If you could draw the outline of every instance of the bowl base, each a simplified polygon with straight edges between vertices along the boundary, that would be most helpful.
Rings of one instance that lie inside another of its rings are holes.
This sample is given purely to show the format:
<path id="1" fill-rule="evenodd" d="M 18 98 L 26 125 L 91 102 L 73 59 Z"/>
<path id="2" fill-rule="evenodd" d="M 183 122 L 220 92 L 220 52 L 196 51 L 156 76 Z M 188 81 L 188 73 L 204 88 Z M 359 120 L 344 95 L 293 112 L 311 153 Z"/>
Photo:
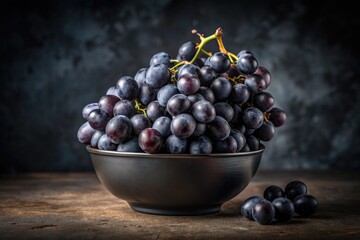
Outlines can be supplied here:
<path id="1" fill-rule="evenodd" d="M 193 207 L 171 208 L 167 208 L 150 206 L 146 204 L 136 203 L 129 203 L 130 206 L 134 211 L 142 213 L 160 215 L 184 216 L 213 214 L 219 212 L 221 207 L 221 204 L 214 205 L 208 206 Z"/>

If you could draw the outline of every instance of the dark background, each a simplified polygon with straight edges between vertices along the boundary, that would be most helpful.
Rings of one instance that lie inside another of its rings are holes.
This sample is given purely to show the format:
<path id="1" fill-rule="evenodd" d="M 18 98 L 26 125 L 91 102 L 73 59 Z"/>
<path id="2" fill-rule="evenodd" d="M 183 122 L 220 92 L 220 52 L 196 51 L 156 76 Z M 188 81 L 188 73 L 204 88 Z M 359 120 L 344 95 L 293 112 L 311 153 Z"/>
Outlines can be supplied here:
<path id="1" fill-rule="evenodd" d="M 0 82 L 0 155 L 0 172 L 49 171 L 92 171 L 91 161 L 85 147 L 76 141 L 76 133 L 82 123 L 81 110 L 86 103 L 95 102 L 123 75 L 134 75 L 139 68 L 147 67 L 152 55 L 160 51 L 165 51 L 175 58 L 180 45 L 188 40 L 199 41 L 190 31 L 195 28 L 206 35 L 211 35 L 219 25 L 224 29 L 224 41 L 227 49 L 235 53 L 243 49 L 252 50 L 260 64 L 268 68 L 272 74 L 272 84 L 269 90 L 276 99 L 276 105 L 286 110 L 288 117 L 287 124 L 276 132 L 274 139 L 268 144 L 261 165 L 261 169 L 359 169 L 360 151 L 360 104 L 359 37 L 355 36 L 360 29 L 359 14 L 357 8 L 349 2 L 339 1 L 182 1 L 163 0 L 161 1 L 2 1 L 0 5 Z"/>

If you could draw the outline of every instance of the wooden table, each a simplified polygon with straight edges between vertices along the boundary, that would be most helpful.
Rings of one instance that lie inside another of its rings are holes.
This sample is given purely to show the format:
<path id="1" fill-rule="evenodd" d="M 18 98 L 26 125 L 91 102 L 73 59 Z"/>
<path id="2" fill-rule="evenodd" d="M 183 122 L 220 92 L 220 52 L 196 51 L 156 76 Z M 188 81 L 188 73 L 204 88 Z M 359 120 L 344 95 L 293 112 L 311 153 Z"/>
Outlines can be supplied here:
<path id="1" fill-rule="evenodd" d="M 254 179 L 244 191 L 232 200 L 224 204 L 220 213 L 216 214 L 200 216 L 161 216 L 138 213 L 131 210 L 126 202 L 116 198 L 107 191 L 99 181 L 94 173 L 39 173 L 20 175 L 4 175 L 0 177 L 0 239 L 226 239 L 356 239 L 360 239 L 360 193 L 360 179 L 358 174 L 354 172 L 258 172 Z M 320 206 L 316 214 L 308 218 L 294 218 L 290 223 L 284 224 L 261 225 L 255 222 L 246 220 L 239 212 L 241 204 L 245 199 L 253 195 L 261 195 L 266 187 L 273 184 L 283 187 L 290 181 L 295 179 L 304 181 L 308 186 L 310 193 L 318 199 Z"/>

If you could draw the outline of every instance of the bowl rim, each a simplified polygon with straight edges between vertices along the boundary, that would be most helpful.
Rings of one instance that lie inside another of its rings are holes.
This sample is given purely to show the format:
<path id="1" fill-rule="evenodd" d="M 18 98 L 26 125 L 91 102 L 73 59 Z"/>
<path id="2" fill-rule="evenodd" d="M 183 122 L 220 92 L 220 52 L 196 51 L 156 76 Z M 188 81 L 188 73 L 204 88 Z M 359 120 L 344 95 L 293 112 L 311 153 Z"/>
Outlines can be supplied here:
<path id="1" fill-rule="evenodd" d="M 215 157 L 213 158 L 220 157 L 225 157 L 250 156 L 259 154 L 264 152 L 265 148 L 264 144 L 260 144 L 259 150 L 247 152 L 229 153 L 225 153 L 203 154 L 169 154 L 165 153 L 151 154 L 147 153 L 129 152 L 120 152 L 116 151 L 102 150 L 91 147 L 91 145 L 87 145 L 86 148 L 89 153 L 101 155 L 120 157 L 134 157 L 155 158 L 194 158 Z"/>

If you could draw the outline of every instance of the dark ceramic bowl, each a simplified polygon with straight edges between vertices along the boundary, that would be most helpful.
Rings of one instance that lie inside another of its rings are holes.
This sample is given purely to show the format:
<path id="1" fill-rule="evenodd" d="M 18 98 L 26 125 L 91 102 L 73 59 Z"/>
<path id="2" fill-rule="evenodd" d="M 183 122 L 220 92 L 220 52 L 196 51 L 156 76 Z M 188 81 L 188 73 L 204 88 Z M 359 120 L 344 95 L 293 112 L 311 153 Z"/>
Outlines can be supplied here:
<path id="1" fill-rule="evenodd" d="M 87 146 L 98 178 L 113 195 L 128 202 L 133 210 L 144 213 L 167 215 L 195 215 L 215 213 L 219 211 L 222 204 L 239 194 L 249 183 L 257 171 L 264 149 L 263 145 L 259 151 L 241 153 L 201 155 L 179 154 L 160 154 L 132 153 L 100 150 Z"/>

